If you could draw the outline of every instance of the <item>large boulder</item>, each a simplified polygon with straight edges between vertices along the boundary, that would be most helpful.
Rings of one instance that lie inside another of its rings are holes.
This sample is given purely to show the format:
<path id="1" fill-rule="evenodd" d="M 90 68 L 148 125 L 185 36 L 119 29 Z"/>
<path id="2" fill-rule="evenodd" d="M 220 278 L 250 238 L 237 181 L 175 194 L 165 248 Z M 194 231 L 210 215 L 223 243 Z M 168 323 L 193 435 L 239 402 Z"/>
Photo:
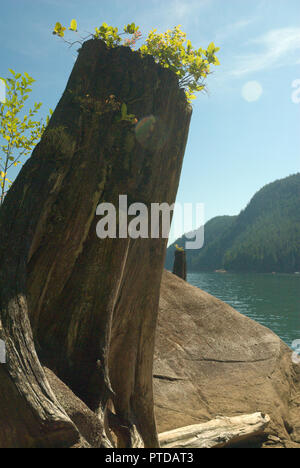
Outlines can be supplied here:
<path id="1" fill-rule="evenodd" d="M 239 313 L 223 302 L 191 285 L 165 270 L 161 287 L 159 321 L 156 338 L 156 351 L 154 365 L 154 388 L 156 415 L 159 432 L 207 421 L 218 416 L 233 416 L 261 411 L 271 416 L 271 422 L 266 432 L 266 441 L 263 446 L 300 447 L 300 366 L 292 363 L 292 351 L 273 332 Z"/>

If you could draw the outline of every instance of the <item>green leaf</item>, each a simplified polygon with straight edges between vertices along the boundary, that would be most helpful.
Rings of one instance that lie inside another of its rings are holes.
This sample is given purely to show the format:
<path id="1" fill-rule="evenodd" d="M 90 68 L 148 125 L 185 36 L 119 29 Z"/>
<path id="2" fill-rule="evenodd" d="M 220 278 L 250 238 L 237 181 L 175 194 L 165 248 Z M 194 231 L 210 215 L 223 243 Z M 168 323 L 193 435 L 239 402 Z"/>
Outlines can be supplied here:
<path id="1" fill-rule="evenodd" d="M 74 19 L 72 19 L 70 25 L 69 30 L 76 32 L 77 32 L 77 21 Z"/>
<path id="2" fill-rule="evenodd" d="M 53 34 L 60 36 L 58 37 L 62 37 L 64 36 L 64 32 L 66 29 L 66 28 L 62 26 L 60 22 L 57 22 L 55 25 L 53 32 Z"/>
<path id="3" fill-rule="evenodd" d="M 124 102 L 121 107 L 121 111 L 122 119 L 125 119 L 127 115 L 127 106 Z"/>
<path id="4" fill-rule="evenodd" d="M 214 52 L 216 48 L 214 43 L 212 43 L 214 42 L 210 43 L 207 49 L 207 52 L 210 54 L 214 53 Z"/>

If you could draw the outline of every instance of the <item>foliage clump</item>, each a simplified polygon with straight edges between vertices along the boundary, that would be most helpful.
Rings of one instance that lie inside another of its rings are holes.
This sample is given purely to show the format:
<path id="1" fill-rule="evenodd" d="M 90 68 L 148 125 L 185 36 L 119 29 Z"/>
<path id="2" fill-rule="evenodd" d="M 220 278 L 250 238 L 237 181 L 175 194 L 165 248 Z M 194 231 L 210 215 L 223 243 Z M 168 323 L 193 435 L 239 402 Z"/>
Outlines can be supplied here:
<path id="1" fill-rule="evenodd" d="M 25 72 L 23 75 L 10 69 L 12 77 L 8 78 L 0 78 L 4 81 L 6 89 L 6 94 L 5 101 L 0 103 L 0 204 L 3 202 L 7 189 L 12 183 L 8 178 L 8 172 L 14 166 L 21 164 L 21 160 L 29 155 L 41 137 L 49 120 L 49 115 L 45 123 L 41 120 L 35 120 L 35 117 L 43 103 L 34 103 L 33 108 L 29 108 L 25 114 L 24 109 L 26 101 L 29 97 L 31 90 L 31 85 L 36 81 Z"/>
<path id="2" fill-rule="evenodd" d="M 180 29 L 179 25 L 172 29 L 160 34 L 155 29 L 150 32 L 144 42 L 138 50 L 142 56 L 151 55 L 155 61 L 165 68 L 171 69 L 178 77 L 180 86 L 184 89 L 189 102 L 195 98 L 195 92 L 203 91 L 205 88 L 205 80 L 210 72 L 211 65 L 219 65 L 220 63 L 216 54 L 220 50 L 213 42 L 205 49 L 195 49 L 187 38 L 185 33 Z M 136 42 L 142 38 L 142 34 L 134 23 L 129 24 L 123 28 L 123 32 L 119 33 L 117 27 L 113 27 L 103 23 L 100 27 L 96 27 L 94 33 L 85 38 L 81 38 L 83 41 L 90 37 L 103 40 L 108 47 L 128 46 L 134 49 Z M 63 39 L 66 28 L 58 22 L 54 27 L 53 34 L 57 35 Z M 73 19 L 70 25 L 69 30 L 77 33 L 77 22 Z M 126 38 L 122 41 L 121 35 L 128 35 L 132 37 Z"/>
<path id="3" fill-rule="evenodd" d="M 202 91 L 205 87 L 204 80 L 210 72 L 210 64 L 219 65 L 219 61 L 215 54 L 219 49 L 212 43 L 208 46 L 207 50 L 200 48 L 198 50 L 194 49 L 190 41 L 186 39 L 186 33 L 182 32 L 179 25 L 172 30 L 168 30 L 164 33 L 158 34 L 155 29 L 150 32 L 144 45 L 142 45 L 140 50 L 143 55 L 152 55 L 156 61 L 166 68 L 170 68 L 179 78 L 180 85 L 185 88 L 188 101 L 195 98 L 194 92 Z"/>

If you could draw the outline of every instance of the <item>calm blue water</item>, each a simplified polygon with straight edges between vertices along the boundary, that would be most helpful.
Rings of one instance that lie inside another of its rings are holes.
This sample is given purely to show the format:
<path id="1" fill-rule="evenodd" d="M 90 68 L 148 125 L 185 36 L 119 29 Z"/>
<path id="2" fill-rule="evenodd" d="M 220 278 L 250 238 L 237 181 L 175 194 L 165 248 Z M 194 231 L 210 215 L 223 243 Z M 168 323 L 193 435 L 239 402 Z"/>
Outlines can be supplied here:
<path id="1" fill-rule="evenodd" d="M 190 284 L 196 286 L 229 304 L 239 312 L 249 317 L 274 331 L 282 340 L 290 346 L 294 340 L 300 339 L 300 275 L 277 274 L 275 275 L 270 274 L 204 273 L 189 273 L 187 279 Z"/>

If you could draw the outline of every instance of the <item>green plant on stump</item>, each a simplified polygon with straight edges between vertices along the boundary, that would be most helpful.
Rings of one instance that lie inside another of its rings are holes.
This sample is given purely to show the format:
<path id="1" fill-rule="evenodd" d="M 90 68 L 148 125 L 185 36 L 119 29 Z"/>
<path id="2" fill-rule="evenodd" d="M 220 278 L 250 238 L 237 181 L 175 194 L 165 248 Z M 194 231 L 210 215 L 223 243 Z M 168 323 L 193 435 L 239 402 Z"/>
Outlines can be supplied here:
<path id="1" fill-rule="evenodd" d="M 180 30 L 180 25 L 164 33 L 158 34 L 156 29 L 150 31 L 144 43 L 138 51 L 142 56 L 151 55 L 155 61 L 165 68 L 171 69 L 178 77 L 180 86 L 185 90 L 186 96 L 189 102 L 195 98 L 195 92 L 199 92 L 205 90 L 205 81 L 210 72 L 211 64 L 216 66 L 221 64 L 215 54 L 220 50 L 213 42 L 205 49 L 200 48 L 196 49 L 192 46 L 191 41 L 186 39 L 186 33 Z M 66 28 L 57 22 L 52 33 L 58 36 L 71 45 L 77 42 L 81 43 L 90 37 L 103 40 L 108 47 L 128 46 L 134 49 L 137 41 L 140 40 L 142 35 L 135 23 L 129 24 L 123 28 L 123 32 L 119 33 L 117 27 L 113 27 L 104 23 L 91 34 L 87 37 L 73 43 L 69 42 L 64 39 Z M 69 29 L 73 32 L 77 32 L 77 21 L 72 19 Z M 128 39 L 127 37 L 122 41 L 121 35 L 132 36 Z"/>
<path id="2" fill-rule="evenodd" d="M 127 106 L 124 102 L 121 107 L 121 115 L 117 117 L 116 121 L 127 121 L 133 124 L 136 124 L 138 121 L 135 115 L 133 114 L 128 114 L 127 111 Z"/>

